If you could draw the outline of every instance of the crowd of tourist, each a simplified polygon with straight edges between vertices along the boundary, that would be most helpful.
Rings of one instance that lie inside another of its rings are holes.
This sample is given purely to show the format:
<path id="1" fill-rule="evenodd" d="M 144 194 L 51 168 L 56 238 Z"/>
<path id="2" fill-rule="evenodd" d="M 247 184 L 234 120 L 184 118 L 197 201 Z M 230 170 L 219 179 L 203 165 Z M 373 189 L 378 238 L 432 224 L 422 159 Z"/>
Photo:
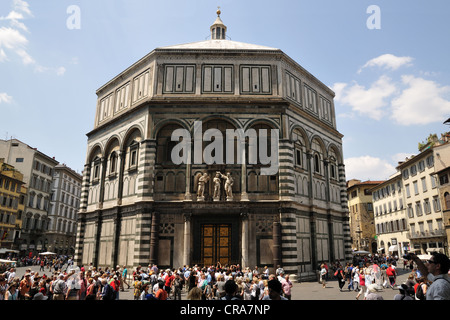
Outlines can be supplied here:
<path id="1" fill-rule="evenodd" d="M 291 300 L 291 291 L 293 284 L 279 265 L 274 274 L 269 274 L 269 268 L 242 268 L 238 265 L 226 266 L 184 266 L 177 269 L 161 269 L 156 265 L 138 266 L 130 274 L 126 266 L 118 266 L 114 269 L 97 267 L 92 265 L 76 267 L 70 257 L 36 259 L 34 263 L 40 266 L 39 271 L 33 271 L 28 266 L 23 277 L 17 277 L 15 267 L 8 267 L 0 276 L 0 300 L 118 300 L 125 287 L 133 292 L 134 300 L 181 300 L 181 294 L 185 292 L 188 300 Z M 319 269 L 319 279 L 324 289 L 328 280 L 338 281 L 340 291 L 348 290 L 357 292 L 355 299 L 374 300 L 383 300 L 379 290 L 391 288 L 399 291 L 394 300 L 411 300 L 450 299 L 449 259 L 446 255 L 435 253 L 425 263 L 414 254 L 410 255 L 403 268 L 409 267 L 411 272 L 405 284 L 397 285 L 398 261 L 387 257 L 362 257 L 344 265 L 337 261 L 329 266 L 324 262 Z"/>
<path id="2" fill-rule="evenodd" d="M 181 294 L 184 290 L 189 300 L 212 300 L 229 298 L 243 300 L 290 300 L 292 283 L 281 267 L 276 270 L 276 274 L 270 274 L 267 267 L 262 270 L 246 268 L 243 270 L 237 265 L 223 267 L 219 264 L 215 266 L 203 267 L 196 266 L 190 267 L 186 266 L 176 269 L 160 269 L 154 264 L 147 267 L 138 266 L 130 275 L 126 266 L 118 266 L 114 269 L 90 266 L 74 267 L 71 258 L 65 259 L 43 259 L 35 263 L 41 266 L 39 271 L 34 272 L 28 267 L 21 278 L 17 277 L 14 267 L 8 268 L 4 273 L 0 274 L 0 300 L 118 300 L 125 287 L 134 291 L 134 300 L 181 300 Z M 45 272 L 47 268 L 49 277 Z"/>
<path id="3" fill-rule="evenodd" d="M 347 263 L 344 267 L 338 260 L 329 267 L 326 263 L 321 264 L 319 268 L 319 282 L 322 283 L 322 288 L 326 288 L 327 282 L 330 279 L 337 280 L 340 291 L 344 291 L 346 284 L 348 292 L 354 290 L 358 294 L 354 297 L 358 300 L 362 296 L 364 300 L 383 300 L 383 298 L 379 293 L 380 290 L 388 288 L 394 289 L 398 289 L 399 293 L 394 298 L 394 300 L 450 300 L 450 279 L 449 275 L 450 261 L 446 255 L 439 253 L 435 253 L 425 263 L 413 253 L 412 253 L 403 258 L 403 269 L 410 269 L 410 273 L 406 282 L 402 284 L 397 284 L 398 268 L 398 257 L 395 257 L 382 255 L 355 257 L 352 263 Z M 433 293 L 427 293 L 428 289 L 433 283 L 434 285 Z"/>

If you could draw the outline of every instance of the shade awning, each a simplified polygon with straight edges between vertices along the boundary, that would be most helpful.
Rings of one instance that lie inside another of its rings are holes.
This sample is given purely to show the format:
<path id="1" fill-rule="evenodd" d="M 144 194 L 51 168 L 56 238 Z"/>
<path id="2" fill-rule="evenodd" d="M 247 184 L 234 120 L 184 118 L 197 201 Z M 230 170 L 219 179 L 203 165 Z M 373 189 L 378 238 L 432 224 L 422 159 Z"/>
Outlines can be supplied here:
<path id="1" fill-rule="evenodd" d="M 394 245 L 390 246 L 388 251 L 391 252 L 399 251 L 398 250 L 398 246 L 397 245 Z"/>

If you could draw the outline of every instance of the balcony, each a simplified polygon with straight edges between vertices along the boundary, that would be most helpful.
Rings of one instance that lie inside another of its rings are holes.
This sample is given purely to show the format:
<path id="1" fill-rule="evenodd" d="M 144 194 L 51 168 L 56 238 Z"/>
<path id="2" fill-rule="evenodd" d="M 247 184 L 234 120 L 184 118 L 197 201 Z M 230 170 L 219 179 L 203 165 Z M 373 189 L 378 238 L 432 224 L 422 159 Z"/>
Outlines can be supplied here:
<path id="1" fill-rule="evenodd" d="M 415 232 L 409 232 L 408 236 L 410 240 L 416 239 L 435 238 L 445 237 L 446 235 L 446 233 L 444 229 L 439 229 L 432 231 L 418 231 L 414 233 Z"/>

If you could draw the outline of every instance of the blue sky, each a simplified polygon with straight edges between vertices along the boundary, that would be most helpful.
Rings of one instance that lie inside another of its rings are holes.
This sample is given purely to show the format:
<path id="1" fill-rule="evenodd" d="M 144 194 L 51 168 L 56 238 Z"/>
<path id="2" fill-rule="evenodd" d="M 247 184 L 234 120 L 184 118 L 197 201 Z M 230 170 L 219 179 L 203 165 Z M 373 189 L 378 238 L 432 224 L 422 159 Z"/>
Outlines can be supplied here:
<path id="1" fill-rule="evenodd" d="M 417 144 L 431 133 L 441 134 L 450 128 L 442 123 L 450 117 L 450 49 L 450 2 L 446 0 L 370 0 L 282 0 L 274 1 L 258 0 L 197 0 L 193 1 L 171 0 L 159 1 L 143 0 L 1 0 L 0 5 L 0 134 L 1 139 L 15 137 L 80 172 L 84 166 L 87 144 L 86 134 L 93 129 L 96 104 L 96 90 L 116 75 L 157 47 L 205 40 L 209 35 L 209 28 L 216 18 L 217 5 L 221 7 L 221 18 L 228 28 L 228 35 L 232 40 L 279 48 L 336 92 L 335 104 L 338 130 L 344 135 L 343 147 L 347 179 L 382 180 L 395 172 L 396 164 L 407 156 L 418 153 Z M 375 24 L 379 29 L 368 28 L 368 21 Z M 379 11 L 367 10 L 375 5 Z"/>

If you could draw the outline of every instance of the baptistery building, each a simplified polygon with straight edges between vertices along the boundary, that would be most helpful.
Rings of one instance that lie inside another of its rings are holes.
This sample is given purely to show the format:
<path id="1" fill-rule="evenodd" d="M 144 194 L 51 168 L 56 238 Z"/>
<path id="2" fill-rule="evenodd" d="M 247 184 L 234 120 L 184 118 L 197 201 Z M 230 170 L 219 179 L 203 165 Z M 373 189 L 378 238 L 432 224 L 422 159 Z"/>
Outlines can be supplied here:
<path id="1" fill-rule="evenodd" d="M 157 48 L 105 84 L 97 90 L 98 101 L 94 129 L 88 133 L 86 162 L 84 167 L 75 259 L 78 264 L 93 264 L 99 266 L 125 265 L 129 268 L 154 263 L 161 267 L 179 267 L 185 265 L 225 265 L 238 264 L 243 267 L 267 266 L 273 270 L 279 265 L 287 272 L 303 279 L 314 278 L 317 265 L 325 261 L 351 261 L 351 245 L 348 216 L 345 174 L 342 151 L 342 136 L 336 128 L 333 91 L 279 49 L 228 40 L 227 31 L 218 11 L 217 19 L 210 28 L 210 40 Z"/>

